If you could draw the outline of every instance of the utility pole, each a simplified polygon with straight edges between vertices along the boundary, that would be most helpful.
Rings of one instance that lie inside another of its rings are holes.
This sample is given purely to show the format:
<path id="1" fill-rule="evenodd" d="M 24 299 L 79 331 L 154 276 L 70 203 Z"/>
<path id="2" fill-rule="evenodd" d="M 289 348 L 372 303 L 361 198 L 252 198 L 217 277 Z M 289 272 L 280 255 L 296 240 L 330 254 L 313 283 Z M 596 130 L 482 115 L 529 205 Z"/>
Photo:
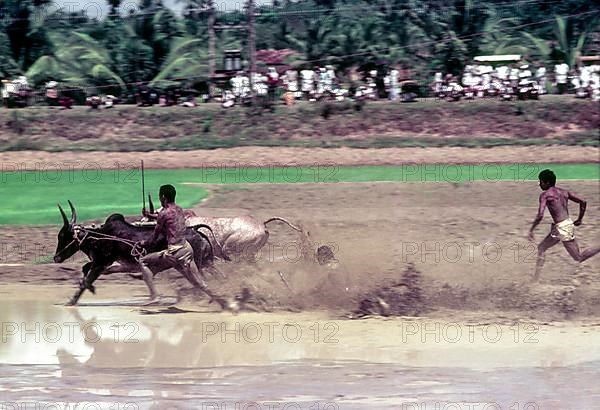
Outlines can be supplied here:
<path id="1" fill-rule="evenodd" d="M 253 76 L 256 71 L 256 62 L 255 25 L 255 5 L 254 0 L 248 0 L 248 11 L 247 9 L 248 17 L 248 50 L 250 62 L 250 77 L 249 79 L 253 104 L 255 99 L 254 82 Z"/>
<path id="2" fill-rule="evenodd" d="M 209 74 L 210 78 L 209 85 L 209 99 L 212 99 L 214 92 L 214 86 L 213 81 L 215 73 L 215 26 L 215 15 L 214 0 L 208 0 L 208 28 L 209 42 L 208 46 L 209 62 Z"/>

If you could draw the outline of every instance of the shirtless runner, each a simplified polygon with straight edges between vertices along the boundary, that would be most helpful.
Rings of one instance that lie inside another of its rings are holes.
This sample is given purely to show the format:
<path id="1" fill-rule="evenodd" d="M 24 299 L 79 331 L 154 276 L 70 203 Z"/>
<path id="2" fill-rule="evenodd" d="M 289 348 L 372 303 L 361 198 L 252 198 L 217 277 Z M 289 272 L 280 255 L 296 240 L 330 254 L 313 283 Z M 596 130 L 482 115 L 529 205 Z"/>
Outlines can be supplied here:
<path id="1" fill-rule="evenodd" d="M 539 186 L 543 191 L 539 198 L 539 209 L 536 217 L 531 226 L 528 237 L 530 241 L 534 240 L 533 232 L 537 225 L 542 221 L 545 210 L 547 206 L 554 222 L 551 226 L 551 231 L 538 246 L 536 266 L 534 277 L 534 281 L 538 280 L 544 263 L 546 250 L 560 242 L 562 242 L 564 246 L 570 255 L 575 261 L 582 262 L 600 252 L 600 246 L 588 249 L 581 252 L 575 236 L 575 226 L 580 226 L 586 209 L 586 201 L 578 196 L 574 193 L 555 186 L 556 181 L 556 177 L 552 170 L 546 169 L 539 173 Z M 574 221 L 569 217 L 568 206 L 568 200 L 578 203 L 580 206 L 578 219 Z"/>
<path id="2" fill-rule="evenodd" d="M 184 236 L 186 228 L 184 212 L 175 202 L 176 190 L 172 185 L 162 185 L 159 194 L 162 208 L 157 215 L 157 224 L 151 238 L 147 241 L 141 241 L 140 245 L 144 247 L 149 244 L 155 243 L 161 234 L 165 235 L 167 242 L 167 249 L 145 255 L 139 261 L 144 280 L 151 292 L 149 305 L 161 300 L 153 283 L 153 273 L 151 266 L 160 264 L 162 268 L 172 267 L 179 271 L 194 286 L 210 296 L 211 300 L 216 300 L 222 308 L 236 311 L 238 308 L 235 302 L 227 302 L 224 298 L 216 295 L 209 289 L 201 276 L 194 260 L 194 250 Z M 147 216 L 147 212 L 143 208 L 142 213 Z"/>

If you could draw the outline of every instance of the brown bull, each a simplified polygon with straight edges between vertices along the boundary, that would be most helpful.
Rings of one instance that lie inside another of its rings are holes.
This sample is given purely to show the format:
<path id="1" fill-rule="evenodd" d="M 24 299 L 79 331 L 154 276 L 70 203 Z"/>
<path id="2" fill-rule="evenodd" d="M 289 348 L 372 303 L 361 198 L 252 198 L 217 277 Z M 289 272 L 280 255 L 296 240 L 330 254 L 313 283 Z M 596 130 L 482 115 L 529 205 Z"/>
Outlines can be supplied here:
<path id="1" fill-rule="evenodd" d="M 280 217 L 273 217 L 263 222 L 251 216 L 227 217 L 212 217 L 190 216 L 186 220 L 186 226 L 191 227 L 199 225 L 206 225 L 210 227 L 214 234 L 214 239 L 218 242 L 213 244 L 216 257 L 228 260 L 245 261 L 254 262 L 259 252 L 267 242 L 269 237 L 269 232 L 266 225 L 274 221 L 280 221 L 285 223 L 296 231 L 303 234 L 302 241 L 306 241 L 307 237 L 301 228 Z M 210 239 L 214 240 L 211 234 Z M 305 242 L 301 244 L 305 247 Z"/>
<path id="2" fill-rule="evenodd" d="M 184 211 L 187 227 L 195 227 L 198 231 L 202 226 L 208 226 L 212 232 L 207 236 L 213 248 L 215 257 L 229 261 L 233 260 L 238 261 L 255 262 L 259 252 L 268 241 L 269 235 L 267 224 L 274 221 L 280 221 L 285 223 L 293 229 L 301 234 L 300 246 L 303 258 L 310 257 L 312 246 L 307 232 L 283 218 L 275 216 L 263 222 L 251 216 L 227 217 L 209 217 L 197 216 L 194 211 L 188 209 Z M 149 196 L 150 213 L 154 214 L 154 204 Z"/>

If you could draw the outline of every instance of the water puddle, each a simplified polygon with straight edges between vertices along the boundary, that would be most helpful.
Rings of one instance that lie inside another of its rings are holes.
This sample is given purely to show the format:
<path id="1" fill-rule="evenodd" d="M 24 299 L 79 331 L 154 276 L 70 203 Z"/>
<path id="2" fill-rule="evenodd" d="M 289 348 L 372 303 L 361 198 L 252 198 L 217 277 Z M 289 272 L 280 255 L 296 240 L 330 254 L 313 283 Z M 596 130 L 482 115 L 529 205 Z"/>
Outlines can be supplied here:
<path id="1" fill-rule="evenodd" d="M 0 350 L 0 408 L 31 408 L 16 405 L 35 403 L 43 408 L 92 408 L 129 409 L 182 408 L 225 409 L 367 409 L 501 409 L 594 408 L 600 397 L 596 381 L 600 375 L 600 329 L 598 325 L 566 322 L 547 324 L 520 322 L 467 321 L 455 322 L 448 319 L 412 318 L 341 320 L 320 312 L 290 313 L 220 313 L 185 306 L 178 310 L 132 306 L 111 306 L 110 301 L 95 300 L 77 308 L 54 305 L 45 298 L 24 300 L 10 296 L 0 302 L 1 341 Z"/>

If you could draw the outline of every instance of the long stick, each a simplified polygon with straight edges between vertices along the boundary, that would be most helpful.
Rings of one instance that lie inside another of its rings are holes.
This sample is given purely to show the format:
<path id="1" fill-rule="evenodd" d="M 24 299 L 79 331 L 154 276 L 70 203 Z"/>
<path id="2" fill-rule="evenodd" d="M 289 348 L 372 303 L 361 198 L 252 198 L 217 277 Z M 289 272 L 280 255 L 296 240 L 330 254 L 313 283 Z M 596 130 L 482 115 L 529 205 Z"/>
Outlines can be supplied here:
<path id="1" fill-rule="evenodd" d="M 142 186 L 142 191 L 143 205 L 144 210 L 146 206 L 145 197 L 145 187 L 144 168 L 144 163 L 142 159 L 141 162 L 141 168 Z"/>

